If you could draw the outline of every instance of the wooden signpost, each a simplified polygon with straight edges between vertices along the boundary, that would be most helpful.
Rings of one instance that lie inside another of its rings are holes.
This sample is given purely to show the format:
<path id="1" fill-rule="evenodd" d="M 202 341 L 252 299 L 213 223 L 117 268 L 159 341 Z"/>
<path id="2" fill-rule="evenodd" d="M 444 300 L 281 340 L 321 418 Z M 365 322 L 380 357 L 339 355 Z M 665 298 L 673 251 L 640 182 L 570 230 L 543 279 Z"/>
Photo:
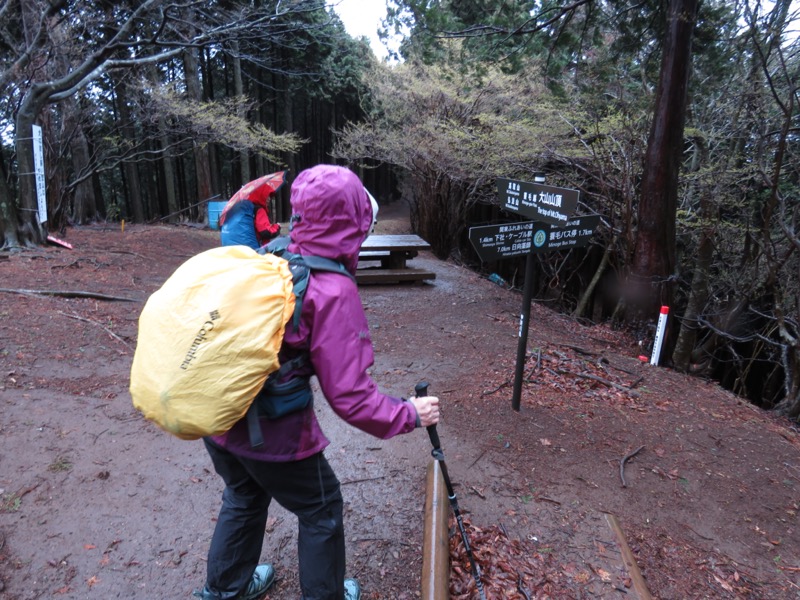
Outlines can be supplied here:
<path id="1" fill-rule="evenodd" d="M 536 255 L 541 253 L 583 247 L 587 245 L 600 220 L 600 215 L 573 216 L 579 200 L 579 190 L 544 185 L 544 176 L 538 176 L 535 183 L 498 178 L 497 185 L 502 209 L 537 220 L 470 228 L 469 239 L 482 261 L 487 262 L 523 255 L 527 256 L 518 338 L 518 346 L 512 402 L 512 408 L 519 412 L 523 376 L 524 372 L 533 288 L 532 283 Z"/>

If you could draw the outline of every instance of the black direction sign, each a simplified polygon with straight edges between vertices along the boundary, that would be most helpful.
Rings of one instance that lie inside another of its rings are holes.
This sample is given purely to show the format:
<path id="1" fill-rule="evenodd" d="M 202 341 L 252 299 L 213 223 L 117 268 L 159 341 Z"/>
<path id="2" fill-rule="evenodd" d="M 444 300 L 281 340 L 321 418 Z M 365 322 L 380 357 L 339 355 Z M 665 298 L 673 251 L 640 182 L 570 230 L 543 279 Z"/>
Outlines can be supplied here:
<path id="1" fill-rule="evenodd" d="M 529 254 L 537 254 L 552 251 L 583 247 L 587 245 L 600 220 L 600 216 L 595 214 L 573 218 L 558 226 L 540 222 L 524 222 L 474 227 L 469 229 L 469 239 L 482 261 L 487 262 Z"/>
<path id="2" fill-rule="evenodd" d="M 555 187 L 542 184 L 499 178 L 496 180 L 501 208 L 544 223 L 563 226 L 569 219 L 577 208 L 579 196 L 579 190 Z"/>
<path id="3" fill-rule="evenodd" d="M 590 215 L 570 218 L 566 223 L 559 226 L 542 226 L 534 228 L 532 253 L 539 253 L 583 247 L 587 245 L 600 221 L 600 215 Z"/>
<path id="4" fill-rule="evenodd" d="M 532 222 L 519 222 L 507 224 L 472 227 L 469 230 L 469 239 L 482 261 L 487 262 L 528 254 L 530 252 L 533 228 L 536 223 Z"/>

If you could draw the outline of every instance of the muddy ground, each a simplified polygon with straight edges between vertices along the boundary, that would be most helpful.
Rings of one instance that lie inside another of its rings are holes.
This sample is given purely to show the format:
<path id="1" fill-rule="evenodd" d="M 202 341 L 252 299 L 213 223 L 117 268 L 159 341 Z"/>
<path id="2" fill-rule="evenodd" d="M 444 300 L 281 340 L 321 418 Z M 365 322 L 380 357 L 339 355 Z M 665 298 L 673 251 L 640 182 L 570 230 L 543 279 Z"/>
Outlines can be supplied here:
<path id="1" fill-rule="evenodd" d="M 423 253 L 412 262 L 435 271 L 436 281 L 422 285 L 364 286 L 361 291 L 376 351 L 375 378 L 387 393 L 409 395 L 418 381 L 427 380 L 443 404 L 442 446 L 486 576 L 489 598 L 643 598 L 642 583 L 654 598 L 800 598 L 800 437 L 796 428 L 752 407 L 710 383 L 640 362 L 637 340 L 603 325 L 584 326 L 534 303 L 521 413 L 510 410 L 520 296 L 467 269 Z M 0 582 L 0 598 L 185 599 L 204 582 L 205 555 L 223 489 L 200 442 L 181 442 L 144 421 L 132 407 L 127 387 L 142 302 L 188 257 L 218 243 L 216 232 L 194 226 L 127 226 L 107 224 L 67 229 L 71 250 L 55 246 L 0 256 Z M 425 474 L 431 446 L 423 430 L 382 442 L 345 425 L 319 400 L 317 410 L 332 444 L 326 452 L 342 482 L 346 505 L 348 575 L 360 579 L 367 599 L 419 598 Z M 275 506 L 268 524 L 262 557 L 275 563 L 279 579 L 269 599 L 297 598 L 295 518 Z M 379 232 L 406 233 L 409 223 L 401 206 L 383 209 Z M 453 597 L 468 597 L 469 580 L 456 536 Z M 643 578 L 640 583 L 621 555 L 621 540 L 609 527 L 609 514 L 616 518 Z"/>

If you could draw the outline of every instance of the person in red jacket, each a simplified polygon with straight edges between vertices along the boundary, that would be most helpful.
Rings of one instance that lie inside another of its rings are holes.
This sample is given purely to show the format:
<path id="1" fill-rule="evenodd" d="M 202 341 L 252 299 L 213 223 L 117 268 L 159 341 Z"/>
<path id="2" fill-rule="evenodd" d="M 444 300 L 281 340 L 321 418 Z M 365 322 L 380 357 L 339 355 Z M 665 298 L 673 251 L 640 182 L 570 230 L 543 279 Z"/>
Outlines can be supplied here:
<path id="1" fill-rule="evenodd" d="M 338 479 L 322 452 L 329 445 L 310 402 L 302 408 L 273 419 L 262 417 L 257 422 L 264 443 L 254 448 L 245 417 L 224 435 L 205 438 L 205 445 L 216 470 L 225 483 L 222 504 L 209 549 L 206 586 L 194 594 L 204 600 L 254 600 L 262 598 L 274 580 L 274 568 L 268 564 L 259 564 L 269 505 L 273 499 L 298 517 L 298 545 L 299 577 L 303 600 L 359 600 L 360 588 L 355 579 L 345 579 L 345 546 L 342 495 Z M 316 376 L 326 401 L 340 418 L 371 435 L 385 439 L 439 422 L 439 399 L 432 396 L 407 400 L 382 393 L 368 372 L 375 360 L 368 323 L 354 279 L 340 273 L 312 270 L 302 304 L 299 327 L 287 327 L 279 357 L 282 365 L 296 360 L 299 366 L 286 379 Z M 301 172 L 292 185 L 291 201 L 292 211 L 289 252 L 309 256 L 319 256 L 341 263 L 350 274 L 355 274 L 360 247 L 372 227 L 374 213 L 368 193 L 354 172 L 340 166 L 322 165 Z"/>
<path id="2" fill-rule="evenodd" d="M 254 228 L 260 244 L 263 245 L 279 235 L 281 231 L 281 227 L 280 224 L 271 222 L 269 216 L 268 211 L 266 207 L 257 207 L 254 220 Z"/>
<path id="3" fill-rule="evenodd" d="M 222 246 L 235 245 L 243 245 L 248 246 L 256 250 L 280 234 L 281 228 L 279 223 L 272 223 L 269 217 L 268 206 L 269 200 L 283 185 L 285 178 L 286 171 L 280 171 L 259 178 L 243 186 L 227 203 L 220 216 L 220 237 Z"/>

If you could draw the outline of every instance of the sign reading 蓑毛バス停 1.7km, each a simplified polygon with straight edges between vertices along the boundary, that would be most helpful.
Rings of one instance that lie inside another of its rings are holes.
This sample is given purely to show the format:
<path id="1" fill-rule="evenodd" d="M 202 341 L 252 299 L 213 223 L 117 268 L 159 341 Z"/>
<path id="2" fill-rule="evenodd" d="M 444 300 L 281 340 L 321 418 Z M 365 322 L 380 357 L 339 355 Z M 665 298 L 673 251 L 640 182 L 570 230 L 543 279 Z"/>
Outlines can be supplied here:
<path id="1" fill-rule="evenodd" d="M 516 213 L 535 220 L 555 225 L 564 225 L 576 210 L 579 197 L 579 190 L 555 187 L 542 184 L 499 178 L 496 180 L 501 208 L 510 212 Z"/>
<path id="2" fill-rule="evenodd" d="M 482 261 L 486 262 L 530 254 L 536 254 L 559 250 L 564 250 L 586 246 L 599 223 L 600 215 L 576 216 L 557 226 L 539 222 L 523 222 L 473 227 L 469 229 L 469 239 Z"/>

